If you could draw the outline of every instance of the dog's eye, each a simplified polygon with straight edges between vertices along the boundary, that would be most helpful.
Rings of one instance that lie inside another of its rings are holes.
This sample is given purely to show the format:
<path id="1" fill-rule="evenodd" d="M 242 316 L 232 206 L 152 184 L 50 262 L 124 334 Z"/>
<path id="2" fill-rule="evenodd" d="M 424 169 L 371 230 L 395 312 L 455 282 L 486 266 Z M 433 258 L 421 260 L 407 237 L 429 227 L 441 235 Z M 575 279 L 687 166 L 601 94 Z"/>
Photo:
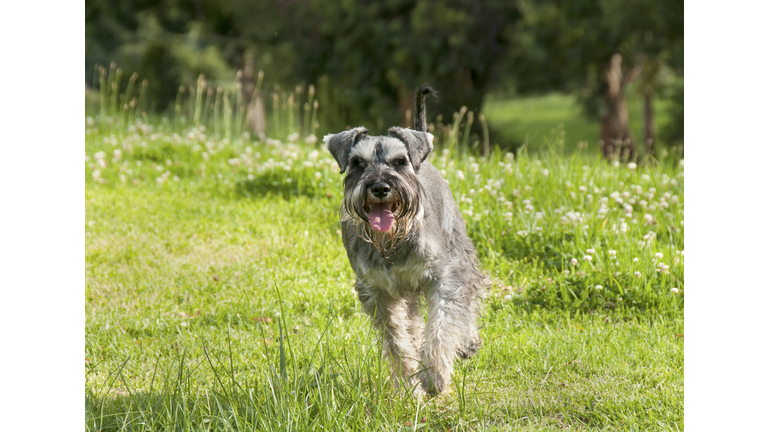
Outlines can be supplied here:
<path id="1" fill-rule="evenodd" d="M 361 168 L 361 169 L 365 168 L 365 163 L 363 160 L 359 159 L 355 159 L 352 163 L 352 166 L 357 168 Z"/>
<path id="2" fill-rule="evenodd" d="M 406 163 L 405 159 L 403 158 L 398 158 L 393 162 L 394 166 L 404 166 Z"/>

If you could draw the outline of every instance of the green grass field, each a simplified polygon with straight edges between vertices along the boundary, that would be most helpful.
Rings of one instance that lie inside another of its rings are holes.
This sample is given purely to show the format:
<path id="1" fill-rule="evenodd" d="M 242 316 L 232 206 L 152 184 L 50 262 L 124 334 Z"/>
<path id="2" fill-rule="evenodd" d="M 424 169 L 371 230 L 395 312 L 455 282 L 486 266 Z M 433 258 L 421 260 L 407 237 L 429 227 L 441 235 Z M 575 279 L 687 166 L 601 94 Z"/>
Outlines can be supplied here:
<path id="1" fill-rule="evenodd" d="M 486 430 L 683 430 L 684 216 L 684 169 L 674 154 L 640 167 L 606 163 L 588 152 L 543 151 L 513 155 L 496 151 L 487 159 L 437 147 L 430 159 L 449 182 L 486 271 L 493 281 L 481 323 L 484 346 L 472 360 L 459 362 L 451 393 L 421 401 L 394 391 L 373 333 L 352 290 L 353 278 L 340 238 L 338 214 L 342 185 L 336 164 L 321 144 L 243 138 L 221 139 L 203 128 L 184 129 L 165 123 L 114 125 L 97 120 L 86 125 L 86 270 L 85 430 L 101 431 L 214 430 L 354 430 L 431 431 Z"/>
<path id="2" fill-rule="evenodd" d="M 595 154 L 599 152 L 597 144 L 601 122 L 596 119 L 589 119 L 584 116 L 575 96 L 555 93 L 542 96 L 508 98 L 488 97 L 484 104 L 484 112 L 490 125 L 498 133 L 492 142 L 501 144 L 512 143 L 518 144 L 527 143 L 531 151 L 548 149 L 548 144 L 553 142 L 552 135 L 559 131 L 558 127 L 565 131 L 564 152 L 569 154 L 576 150 L 579 142 L 587 143 L 587 151 Z M 642 99 L 630 89 L 627 98 L 631 129 L 638 143 L 638 151 L 644 153 L 643 141 L 644 137 L 644 123 Z M 668 113 L 670 101 L 656 98 L 653 103 L 657 129 L 663 129 L 670 120 Z"/>

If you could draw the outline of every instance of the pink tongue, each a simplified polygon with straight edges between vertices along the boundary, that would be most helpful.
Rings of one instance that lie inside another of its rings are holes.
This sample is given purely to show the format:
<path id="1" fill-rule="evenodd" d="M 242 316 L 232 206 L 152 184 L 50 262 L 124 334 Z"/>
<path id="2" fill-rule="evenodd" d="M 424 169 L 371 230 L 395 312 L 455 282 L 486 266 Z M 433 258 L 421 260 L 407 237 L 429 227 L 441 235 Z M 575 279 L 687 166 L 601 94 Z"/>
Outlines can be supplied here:
<path id="1" fill-rule="evenodd" d="M 369 224 L 375 229 L 382 232 L 388 231 L 394 222 L 394 216 L 390 209 L 390 204 L 376 204 L 372 205 L 369 215 Z"/>

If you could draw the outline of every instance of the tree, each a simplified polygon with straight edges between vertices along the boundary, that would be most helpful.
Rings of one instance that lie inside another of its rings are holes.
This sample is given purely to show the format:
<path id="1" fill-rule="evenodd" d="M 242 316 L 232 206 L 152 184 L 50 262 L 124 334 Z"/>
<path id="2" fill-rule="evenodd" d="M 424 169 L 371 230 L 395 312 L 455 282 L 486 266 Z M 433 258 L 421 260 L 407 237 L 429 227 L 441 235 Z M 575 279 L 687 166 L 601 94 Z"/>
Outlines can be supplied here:
<path id="1" fill-rule="evenodd" d="M 616 53 L 624 59 L 644 59 L 649 71 L 643 79 L 648 124 L 646 130 L 653 131 L 652 98 L 663 83 L 669 83 L 669 73 L 683 76 L 683 2 L 679 0 L 668 1 L 658 0 L 543 0 L 532 2 L 524 1 L 518 3 L 523 17 L 510 31 L 511 47 L 507 68 L 514 72 L 517 88 L 522 92 L 536 92 L 555 90 L 577 94 L 587 114 L 596 117 L 618 117 L 610 113 L 609 99 L 599 97 L 609 93 L 611 60 Z M 655 74 L 649 69 L 664 70 L 665 74 Z M 621 139 L 627 135 L 618 135 L 613 139 Z"/>

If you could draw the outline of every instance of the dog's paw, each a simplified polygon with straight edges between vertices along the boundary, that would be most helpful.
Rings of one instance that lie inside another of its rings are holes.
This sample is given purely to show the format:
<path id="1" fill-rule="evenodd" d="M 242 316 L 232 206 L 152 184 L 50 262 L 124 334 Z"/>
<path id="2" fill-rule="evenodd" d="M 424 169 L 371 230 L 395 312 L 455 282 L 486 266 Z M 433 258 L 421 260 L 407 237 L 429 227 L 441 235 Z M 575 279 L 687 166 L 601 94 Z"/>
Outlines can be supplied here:
<path id="1" fill-rule="evenodd" d="M 464 347 L 459 349 L 457 353 L 461 359 L 469 359 L 475 355 L 478 352 L 482 345 L 482 340 L 479 336 L 477 339 L 471 339 L 466 341 Z"/>

